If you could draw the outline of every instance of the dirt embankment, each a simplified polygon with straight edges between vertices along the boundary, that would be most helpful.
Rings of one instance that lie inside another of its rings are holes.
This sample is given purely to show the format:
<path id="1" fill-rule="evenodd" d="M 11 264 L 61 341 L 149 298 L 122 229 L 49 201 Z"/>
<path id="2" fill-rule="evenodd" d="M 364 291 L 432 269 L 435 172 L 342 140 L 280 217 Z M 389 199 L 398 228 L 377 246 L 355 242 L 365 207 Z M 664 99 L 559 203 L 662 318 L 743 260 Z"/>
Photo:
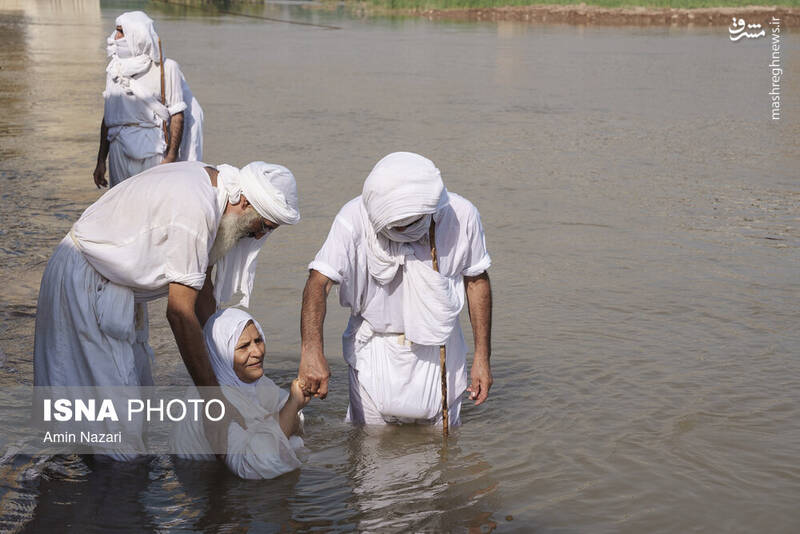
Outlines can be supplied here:
<path id="1" fill-rule="evenodd" d="M 800 27 L 800 9 L 781 7 L 703 8 L 691 9 L 653 8 L 607 8 L 583 5 L 533 5 L 490 8 L 417 10 L 414 14 L 432 19 L 503 21 L 521 21 L 545 23 L 553 23 L 611 25 L 638 25 L 717 26 L 724 25 L 731 26 L 733 18 L 743 18 L 749 23 L 760 23 L 765 24 L 776 17 L 780 20 L 781 29 Z"/>

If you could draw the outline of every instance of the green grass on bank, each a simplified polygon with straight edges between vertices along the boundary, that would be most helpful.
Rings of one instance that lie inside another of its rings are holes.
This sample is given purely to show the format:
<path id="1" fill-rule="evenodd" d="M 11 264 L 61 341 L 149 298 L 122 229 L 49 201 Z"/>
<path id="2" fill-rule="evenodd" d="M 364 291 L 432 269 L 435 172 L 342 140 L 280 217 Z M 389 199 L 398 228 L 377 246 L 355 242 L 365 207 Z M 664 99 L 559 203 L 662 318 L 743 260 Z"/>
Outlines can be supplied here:
<path id="1" fill-rule="evenodd" d="M 588 5 L 609 8 L 630 7 L 676 8 L 688 9 L 697 8 L 765 6 L 800 7 L 800 0 L 364 0 L 366 4 L 390 10 L 441 9 L 488 8 L 494 7 L 538 5 L 558 5 L 562 6 L 577 5 L 584 3 Z"/>

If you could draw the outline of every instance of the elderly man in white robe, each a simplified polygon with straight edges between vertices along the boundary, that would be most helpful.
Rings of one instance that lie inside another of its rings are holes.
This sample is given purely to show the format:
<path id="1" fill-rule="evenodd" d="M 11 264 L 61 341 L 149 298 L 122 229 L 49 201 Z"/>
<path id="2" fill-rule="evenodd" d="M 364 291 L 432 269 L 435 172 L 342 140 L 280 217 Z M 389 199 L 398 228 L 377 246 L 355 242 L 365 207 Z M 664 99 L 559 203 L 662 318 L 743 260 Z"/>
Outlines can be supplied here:
<path id="1" fill-rule="evenodd" d="M 107 52 L 111 59 L 107 67 L 107 78 L 104 93 L 104 116 L 101 124 L 100 145 L 93 179 L 98 188 L 108 185 L 105 175 L 107 158 L 109 180 L 112 187 L 126 179 L 158 164 L 186 160 L 198 160 L 202 158 L 202 135 L 201 131 L 202 111 L 190 91 L 178 64 L 174 60 L 162 58 L 159 38 L 155 30 L 153 21 L 143 11 L 125 12 L 117 18 L 115 30 L 108 38 Z"/>
<path id="2" fill-rule="evenodd" d="M 400 152 L 387 155 L 373 168 L 364 185 L 362 195 L 348 202 L 337 214 L 324 244 L 309 267 L 310 273 L 304 290 L 301 317 L 302 346 L 299 375 L 310 392 L 323 399 L 327 395 L 330 372 L 323 348 L 323 325 L 326 309 L 326 298 L 333 284 L 339 284 L 340 305 L 351 308 L 351 315 L 343 337 L 343 354 L 349 369 L 349 405 L 346 420 L 359 424 L 383 424 L 397 422 L 442 423 L 439 346 L 446 345 L 446 357 L 449 424 L 459 425 L 461 402 L 466 390 L 476 405 L 486 401 L 492 382 L 490 366 L 491 292 L 487 270 L 492 262 L 486 249 L 483 229 L 477 209 L 463 197 L 447 191 L 433 162 L 417 154 Z M 475 352 L 468 385 L 466 367 L 466 346 L 458 319 L 466 295 L 474 340 Z M 433 269 L 430 235 L 434 235 L 439 272 Z"/>
<path id="3" fill-rule="evenodd" d="M 197 386 L 218 386 L 203 340 L 202 325 L 217 310 L 217 303 L 224 303 L 237 293 L 243 295 L 239 305 L 247 306 L 253 285 L 257 255 L 268 234 L 282 224 L 294 225 L 300 220 L 295 176 L 283 166 L 253 161 L 241 170 L 227 164 L 212 168 L 200 162 L 182 162 L 154 167 L 114 187 L 88 207 L 57 247 L 43 274 L 37 309 L 34 354 L 34 386 L 153 386 L 145 302 L 167 296 L 167 317 L 182 358 L 193 381 Z"/>

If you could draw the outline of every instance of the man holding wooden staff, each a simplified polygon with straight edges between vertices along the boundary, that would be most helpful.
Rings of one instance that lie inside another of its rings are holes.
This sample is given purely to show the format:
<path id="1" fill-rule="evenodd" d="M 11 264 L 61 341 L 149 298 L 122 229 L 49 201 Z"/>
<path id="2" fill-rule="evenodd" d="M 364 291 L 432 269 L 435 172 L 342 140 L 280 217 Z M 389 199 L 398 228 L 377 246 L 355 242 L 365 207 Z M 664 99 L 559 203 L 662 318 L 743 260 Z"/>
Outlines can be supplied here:
<path id="1" fill-rule="evenodd" d="M 202 158 L 202 110 L 193 97 L 178 64 L 170 59 L 164 59 L 159 38 L 155 30 L 153 20 L 141 11 L 123 13 L 117 18 L 114 32 L 107 38 L 110 59 L 107 69 L 107 79 L 104 93 L 104 116 L 101 125 L 99 152 L 93 178 L 98 188 L 108 185 L 105 175 L 107 158 L 109 180 L 112 187 L 126 179 L 158 164 L 184 160 L 198 160 Z"/>
<path id="2" fill-rule="evenodd" d="M 433 162 L 415 153 L 399 152 L 384 157 L 373 169 L 364 184 L 362 195 L 348 202 L 339 212 L 322 247 L 309 267 L 310 273 L 303 295 L 301 323 L 302 344 L 299 377 L 305 380 L 308 390 L 323 399 L 327 394 L 330 371 L 323 351 L 323 328 L 327 296 L 333 284 L 339 284 L 340 305 L 351 308 L 351 316 L 343 337 L 343 355 L 349 367 L 350 398 L 347 421 L 360 424 L 408 423 L 459 424 L 462 396 L 466 390 L 476 405 L 486 401 L 492 382 L 490 366 L 491 292 L 487 270 L 491 264 L 478 211 L 467 199 L 447 191 Z M 475 351 L 469 386 L 466 369 L 466 346 L 458 318 L 466 297 L 474 337 Z"/>

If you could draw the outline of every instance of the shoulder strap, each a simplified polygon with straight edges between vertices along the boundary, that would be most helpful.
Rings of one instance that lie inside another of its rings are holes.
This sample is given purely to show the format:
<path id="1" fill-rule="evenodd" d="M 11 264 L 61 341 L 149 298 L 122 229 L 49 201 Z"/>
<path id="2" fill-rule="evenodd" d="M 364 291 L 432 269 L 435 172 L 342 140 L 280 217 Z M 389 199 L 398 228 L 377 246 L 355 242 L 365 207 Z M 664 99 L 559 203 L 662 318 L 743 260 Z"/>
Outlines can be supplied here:
<path id="1" fill-rule="evenodd" d="M 166 108 L 165 93 L 165 81 L 164 60 L 162 47 L 161 42 L 159 37 L 158 43 L 159 47 L 160 65 L 160 78 L 161 98 L 161 102 Z M 168 142 L 168 138 L 167 121 L 165 120 L 162 124 L 165 142 L 169 143 Z"/>

